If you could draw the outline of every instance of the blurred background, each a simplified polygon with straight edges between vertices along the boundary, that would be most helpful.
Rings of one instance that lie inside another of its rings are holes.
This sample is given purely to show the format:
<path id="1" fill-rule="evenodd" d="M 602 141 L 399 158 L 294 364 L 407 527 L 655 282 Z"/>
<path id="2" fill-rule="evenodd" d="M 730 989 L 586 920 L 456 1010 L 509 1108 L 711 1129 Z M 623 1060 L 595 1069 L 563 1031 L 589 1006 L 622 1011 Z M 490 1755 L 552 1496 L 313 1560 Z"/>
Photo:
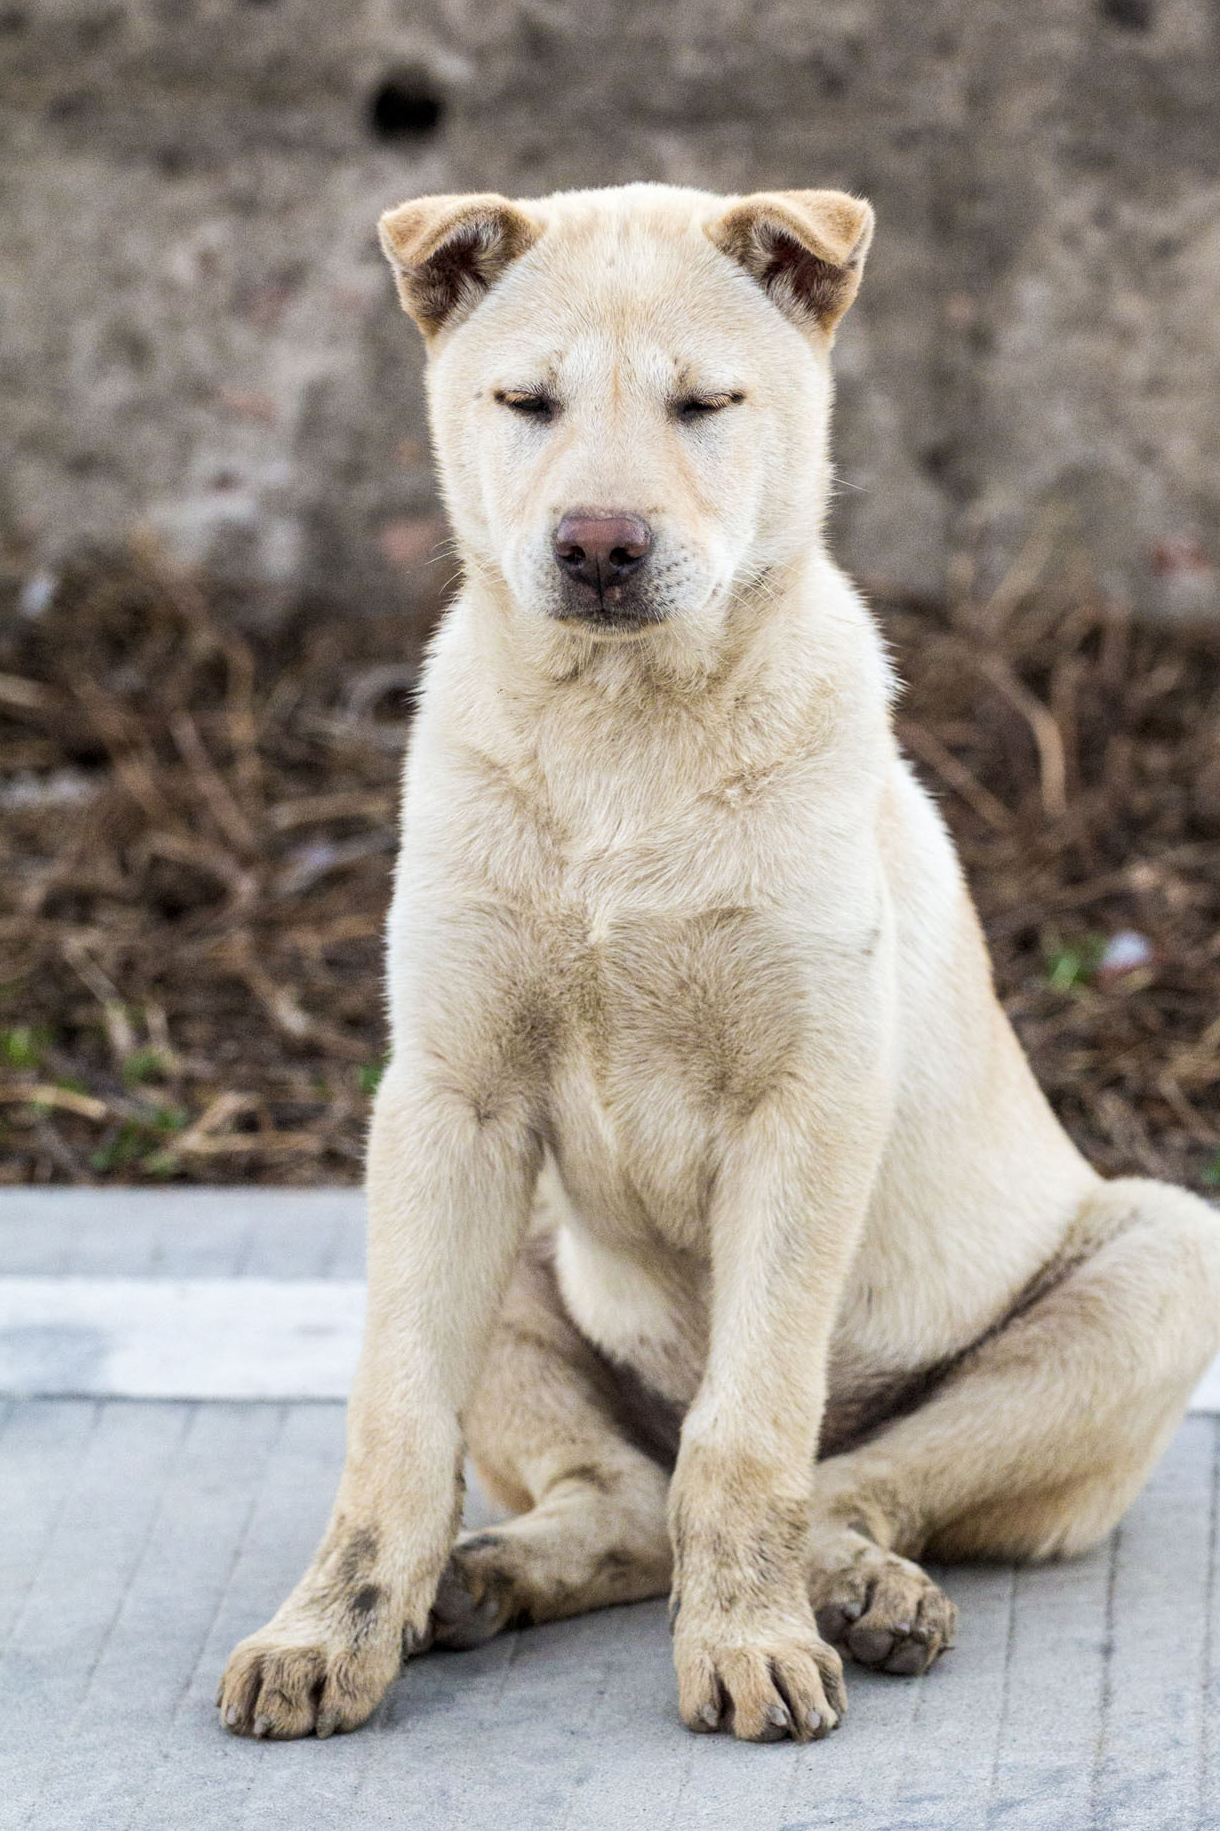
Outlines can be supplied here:
<path id="1" fill-rule="evenodd" d="M 1220 1185 L 1220 18 L 1211 0 L 926 0 L 717 0 L 659 8 L 637 0 L 351 0 L 0 0 L 0 1175 L 10 1181 L 357 1180 L 369 1097 L 383 1062 L 380 935 L 392 861 L 397 770 L 422 644 L 455 579 L 430 469 L 418 347 L 375 241 L 378 212 L 414 193 L 475 189 L 521 195 L 649 177 L 727 192 L 835 184 L 871 197 L 879 225 L 861 296 L 839 335 L 833 547 L 873 599 L 906 684 L 899 731 L 955 831 L 989 932 L 1001 991 L 1058 1110 L 1101 1166 Z"/>

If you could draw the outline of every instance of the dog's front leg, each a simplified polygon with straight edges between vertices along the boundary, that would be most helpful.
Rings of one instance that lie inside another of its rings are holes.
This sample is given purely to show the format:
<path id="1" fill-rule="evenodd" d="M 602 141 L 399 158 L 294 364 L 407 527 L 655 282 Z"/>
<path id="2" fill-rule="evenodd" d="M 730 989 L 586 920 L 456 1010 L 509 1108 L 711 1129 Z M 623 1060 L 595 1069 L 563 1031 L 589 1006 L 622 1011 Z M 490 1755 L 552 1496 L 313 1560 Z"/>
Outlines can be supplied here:
<path id="1" fill-rule="evenodd" d="M 837 1097 L 812 1088 L 789 1090 L 764 1104 L 727 1145 L 712 1206 L 712 1320 L 706 1373 L 683 1428 L 669 1505 L 675 1560 L 672 1612 L 680 1712 L 694 1730 L 728 1729 L 749 1740 L 817 1737 L 835 1727 L 845 1708 L 841 1661 L 817 1631 L 808 1592 L 807 1545 L 812 1476 L 825 1393 L 830 1334 L 876 1170 L 888 1094 L 883 1074 L 857 1073 Z"/>
<path id="2" fill-rule="evenodd" d="M 217 1695 L 223 1721 L 235 1732 L 286 1738 L 355 1728 L 369 1716 L 399 1668 L 403 1653 L 424 1640 L 437 1583 L 450 1551 L 460 1511 L 460 1414 L 470 1394 L 528 1216 L 540 1150 L 523 1105 L 511 1098 L 483 1103 L 468 1098 L 423 1057 L 391 1063 L 375 1103 L 369 1158 L 369 1301 L 363 1350 L 348 1410 L 346 1460 L 329 1527 L 307 1573 L 268 1625 L 239 1645 L 231 1656 Z"/>

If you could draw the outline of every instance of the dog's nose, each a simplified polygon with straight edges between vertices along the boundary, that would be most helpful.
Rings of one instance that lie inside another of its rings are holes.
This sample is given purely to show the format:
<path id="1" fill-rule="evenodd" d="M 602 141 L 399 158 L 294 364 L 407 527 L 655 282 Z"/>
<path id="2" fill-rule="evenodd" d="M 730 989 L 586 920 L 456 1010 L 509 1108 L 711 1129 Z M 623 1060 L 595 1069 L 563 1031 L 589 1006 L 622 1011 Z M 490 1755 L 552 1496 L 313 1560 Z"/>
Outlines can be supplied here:
<path id="1" fill-rule="evenodd" d="M 565 574 L 599 592 L 624 582 L 641 567 L 652 546 L 652 532 L 647 522 L 637 516 L 625 514 L 612 515 L 568 514 L 563 517 L 555 531 L 553 548 L 558 565 Z"/>

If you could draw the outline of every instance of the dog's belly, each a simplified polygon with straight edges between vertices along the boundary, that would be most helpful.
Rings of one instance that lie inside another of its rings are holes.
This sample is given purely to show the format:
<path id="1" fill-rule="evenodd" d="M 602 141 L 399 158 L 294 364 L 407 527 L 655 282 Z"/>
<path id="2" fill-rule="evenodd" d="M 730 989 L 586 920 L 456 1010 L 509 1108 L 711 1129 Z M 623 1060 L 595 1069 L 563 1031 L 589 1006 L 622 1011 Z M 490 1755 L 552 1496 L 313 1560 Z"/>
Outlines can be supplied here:
<path id="1" fill-rule="evenodd" d="M 565 1308 L 584 1336 L 613 1364 L 630 1371 L 634 1405 L 656 1398 L 656 1441 L 674 1430 L 696 1395 L 705 1367 L 709 1333 L 710 1266 L 699 1225 L 705 1184 L 697 1161 L 675 1162 L 659 1192 L 667 1227 L 659 1227 L 607 1129 L 606 1115 L 587 1108 L 589 1131 L 602 1133 L 600 1153 L 592 1136 L 571 1152 L 567 1179 L 552 1158 L 543 1173 L 538 1220 L 553 1240 L 556 1280 Z M 826 1406 L 820 1440 L 821 1455 L 839 1453 L 927 1399 L 964 1351 L 996 1324 L 1010 1306 L 1013 1293 L 997 1281 L 983 1305 L 973 1301 L 966 1310 L 952 1302 L 942 1280 L 889 1278 L 867 1241 L 849 1277 L 829 1347 Z M 930 1241 L 919 1242 L 916 1217 L 908 1213 L 893 1229 L 915 1262 L 935 1263 Z M 821 1372 L 812 1351 L 807 1375 L 812 1386 Z M 675 1243 L 688 1229 L 698 1243 L 693 1248 Z"/>
<path id="2" fill-rule="evenodd" d="M 553 1239 L 556 1277 L 564 1307 L 584 1336 L 613 1364 L 628 1370 L 645 1401 L 651 1393 L 657 1403 L 657 1437 L 661 1439 L 692 1403 L 705 1369 L 709 1329 L 710 1264 L 705 1252 L 673 1245 L 654 1225 L 618 1159 L 610 1155 L 583 1191 L 565 1184 L 553 1159 L 544 1170 L 539 1197 L 539 1223 Z M 952 1356 L 928 1351 L 921 1322 L 897 1306 L 892 1316 L 879 1315 L 871 1304 L 867 1336 L 854 1329 L 855 1305 L 846 1301 L 830 1348 L 826 1414 L 822 1434 L 823 1453 L 835 1453 L 926 1396 Z M 668 1190 L 673 1212 L 682 1208 L 681 1195 L 693 1201 L 698 1181 L 692 1177 Z M 820 1372 L 811 1354 L 808 1380 L 815 1382 Z"/>
<path id="3" fill-rule="evenodd" d="M 612 1362 L 627 1368 L 669 1407 L 685 1411 L 696 1393 L 706 1359 L 708 1264 L 705 1254 L 668 1243 L 653 1223 L 622 1157 L 611 1149 L 597 1154 L 590 1139 L 571 1139 L 563 1173 L 556 1158 L 548 1156 L 539 1185 L 536 1224 L 553 1240 L 556 1280 L 565 1309 L 585 1337 Z M 670 1218 L 696 1198 L 693 1188 L 679 1175 L 665 1192 Z"/>
<path id="4" fill-rule="evenodd" d="M 611 1366 L 623 1370 L 633 1415 L 647 1414 L 648 1428 L 640 1434 L 649 1445 L 667 1444 L 676 1452 L 676 1432 L 697 1391 L 706 1359 L 708 1328 L 708 1267 L 684 1254 L 656 1252 L 646 1257 L 615 1249 L 584 1227 L 560 1189 L 548 1199 L 559 1293 L 571 1319 Z M 820 1442 L 822 1455 L 839 1453 L 927 1396 L 944 1370 L 944 1363 L 904 1369 L 870 1360 L 844 1335 L 834 1342 L 828 1368 L 829 1386 Z M 818 1371 L 810 1364 L 811 1383 Z"/>
<path id="5" fill-rule="evenodd" d="M 685 1069 L 655 1058 L 648 1074 L 636 1063 L 609 1058 L 597 1066 L 589 1053 L 573 1051 L 553 1089 L 551 1150 L 539 1198 L 553 1239 L 558 1286 L 570 1315 L 585 1336 L 610 1360 L 625 1367 L 670 1410 L 685 1411 L 697 1393 L 707 1354 L 710 1274 L 707 1216 L 718 1127 L 725 1121 L 716 1101 L 701 1099 Z M 835 1449 L 894 1412 L 963 1339 L 921 1285 L 876 1277 L 868 1259 L 853 1268 L 831 1345 L 825 1444 Z M 907 1214 L 896 1225 L 906 1251 L 920 1259 L 916 1217 Z M 815 1383 L 820 1371 L 811 1354 L 809 1380 Z"/>
<path id="6" fill-rule="evenodd" d="M 695 1395 L 706 1358 L 708 1261 L 703 1247 L 707 1184 L 706 1155 L 687 1140 L 686 1149 L 651 1149 L 635 1130 L 622 1137 L 590 1085 L 586 1085 L 575 1122 L 563 1128 L 543 1178 L 543 1200 L 555 1242 L 556 1275 L 566 1307 L 583 1334 L 612 1361 L 631 1369 L 645 1387 L 684 1412 Z"/>

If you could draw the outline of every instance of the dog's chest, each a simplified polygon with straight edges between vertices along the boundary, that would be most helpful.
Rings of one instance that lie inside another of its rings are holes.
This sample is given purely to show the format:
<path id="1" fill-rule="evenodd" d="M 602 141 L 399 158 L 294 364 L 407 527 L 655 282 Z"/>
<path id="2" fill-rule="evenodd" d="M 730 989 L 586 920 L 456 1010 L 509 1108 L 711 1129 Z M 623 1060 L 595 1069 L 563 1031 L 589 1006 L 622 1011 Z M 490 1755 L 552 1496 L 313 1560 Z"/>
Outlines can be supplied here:
<path id="1" fill-rule="evenodd" d="M 682 1249 L 702 1248 L 709 1195 L 726 1139 L 745 1122 L 808 1045 L 810 986 L 816 976 L 802 864 L 811 844 L 809 797 L 802 783 L 773 775 L 751 788 L 726 766 L 683 772 L 628 747 L 602 744 L 588 769 L 576 767 L 569 744 L 562 767 L 526 771 L 511 796 L 499 793 L 493 822 L 485 805 L 479 854 L 488 900 L 503 900 L 520 947 L 518 976 L 528 983 L 536 1083 L 543 1092 L 547 1141 L 581 1223 L 630 1248 L 650 1236 Z"/>
<path id="2" fill-rule="evenodd" d="M 773 915 L 757 909 L 718 906 L 679 914 L 658 910 L 604 912 L 587 920 L 584 935 L 569 942 L 555 981 L 559 1007 L 548 1103 L 551 1148 L 569 1195 L 586 1225 L 615 1238 L 656 1232 L 671 1246 L 700 1247 L 717 1156 L 727 1134 L 740 1125 L 790 1066 L 801 1045 L 804 1001 L 798 952 Z"/>

